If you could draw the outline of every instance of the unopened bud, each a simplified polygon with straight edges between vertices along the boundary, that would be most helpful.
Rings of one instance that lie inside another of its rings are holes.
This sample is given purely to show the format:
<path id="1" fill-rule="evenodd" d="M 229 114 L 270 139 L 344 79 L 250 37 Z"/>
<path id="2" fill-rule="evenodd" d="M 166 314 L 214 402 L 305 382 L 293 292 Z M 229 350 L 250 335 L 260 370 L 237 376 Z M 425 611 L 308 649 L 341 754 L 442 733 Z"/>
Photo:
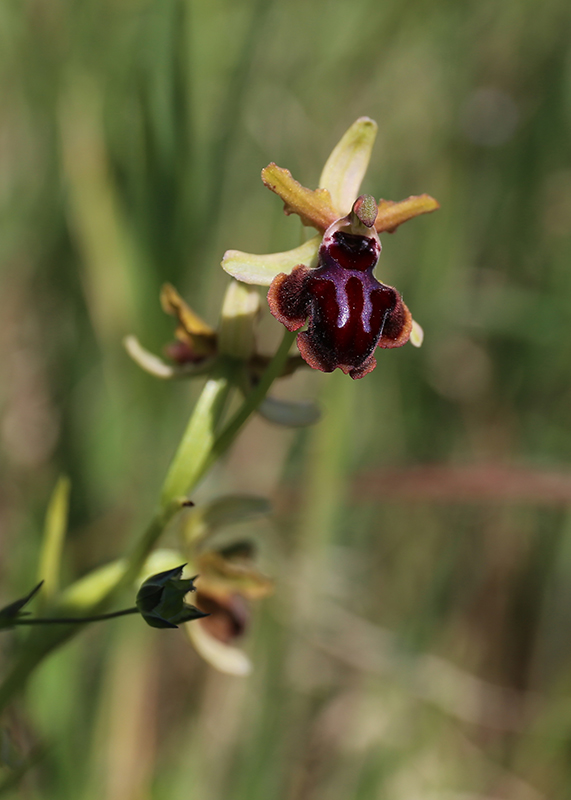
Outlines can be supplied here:
<path id="1" fill-rule="evenodd" d="M 177 628 L 179 624 L 204 617 L 209 615 L 184 602 L 184 597 L 190 592 L 195 590 L 194 581 L 198 576 L 188 579 L 181 579 L 182 572 L 185 565 L 156 574 L 144 581 L 139 590 L 136 600 L 136 605 L 144 619 L 150 626 L 158 628 Z"/>

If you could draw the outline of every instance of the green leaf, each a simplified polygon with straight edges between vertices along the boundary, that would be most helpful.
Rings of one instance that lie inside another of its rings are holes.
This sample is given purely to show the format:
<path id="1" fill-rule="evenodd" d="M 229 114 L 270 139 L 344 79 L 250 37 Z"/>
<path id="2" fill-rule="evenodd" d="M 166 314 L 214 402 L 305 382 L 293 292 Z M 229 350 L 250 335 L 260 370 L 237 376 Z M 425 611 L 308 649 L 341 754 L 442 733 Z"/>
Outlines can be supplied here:
<path id="1" fill-rule="evenodd" d="M 67 527 L 70 491 L 71 487 L 70 480 L 65 476 L 61 476 L 56 483 L 47 511 L 44 530 L 43 542 L 38 571 L 38 580 L 43 580 L 44 584 L 43 592 L 46 600 L 51 599 L 57 592 L 59 588 L 61 556 Z"/>
<path id="2" fill-rule="evenodd" d="M 350 127 L 332 151 L 325 165 L 320 178 L 319 186 L 329 190 L 334 207 L 337 209 L 339 218 L 348 214 L 359 193 L 360 186 L 367 169 L 377 132 L 377 123 L 367 117 L 361 117 Z"/>
<path id="3" fill-rule="evenodd" d="M 90 572 L 65 589 L 58 601 L 58 611 L 78 613 L 90 611 L 105 599 L 113 589 L 117 586 L 127 570 L 128 564 L 127 559 L 120 559 L 109 563 Z"/>
<path id="4" fill-rule="evenodd" d="M 227 250 L 221 263 L 224 270 L 238 280 L 250 284 L 269 286 L 275 277 L 281 273 L 289 274 L 295 266 L 302 264 L 309 267 L 315 266 L 322 237 L 318 235 L 293 250 L 265 255 L 254 255 L 235 250 Z"/>

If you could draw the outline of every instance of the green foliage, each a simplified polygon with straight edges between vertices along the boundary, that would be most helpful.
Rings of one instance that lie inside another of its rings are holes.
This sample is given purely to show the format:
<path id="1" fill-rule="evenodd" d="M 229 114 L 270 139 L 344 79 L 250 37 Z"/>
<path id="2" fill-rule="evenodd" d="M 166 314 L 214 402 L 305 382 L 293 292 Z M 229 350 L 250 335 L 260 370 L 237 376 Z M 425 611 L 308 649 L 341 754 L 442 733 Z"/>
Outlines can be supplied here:
<path id="1" fill-rule="evenodd" d="M 131 333 L 155 353 L 172 337 L 172 323 L 158 303 L 160 284 L 170 280 L 214 328 L 227 279 L 218 265 L 225 249 L 278 253 L 300 245 L 300 227 L 259 182 L 259 170 L 273 159 L 313 188 L 330 149 L 355 118 L 366 114 L 379 122 L 379 136 L 363 191 L 391 199 L 428 192 L 440 201 L 441 211 L 383 236 L 379 278 L 398 287 L 425 332 L 424 346 L 380 353 L 377 370 L 361 382 L 300 371 L 280 388 L 283 401 L 321 395 L 321 424 L 293 434 L 256 419 L 232 452 L 192 493 L 197 502 L 225 493 L 273 494 L 282 546 L 276 546 L 271 567 L 278 588 L 255 621 L 246 646 L 255 668 L 247 679 L 216 675 L 174 631 L 168 642 L 133 619 L 99 628 L 56 655 L 66 669 L 39 668 L 16 714 L 3 718 L 19 756 L 1 765 L 0 787 L 22 780 L 22 796 L 74 800 L 129 798 L 231 800 L 447 797 L 563 797 L 568 792 L 571 550 L 569 461 L 571 230 L 569 4 L 561 0 L 438 2 L 255 2 L 134 0 L 72 3 L 25 0 L 0 6 L 0 281 L 1 603 L 26 593 L 40 553 L 46 505 L 58 475 L 69 475 L 73 485 L 62 584 L 121 556 L 146 526 L 198 390 L 197 382 L 156 381 L 129 361 L 120 342 Z M 178 498 L 203 471 L 197 461 L 193 475 L 178 473 L 167 494 Z M 277 324 L 263 320 L 268 354 L 278 340 Z M 37 740 L 45 749 L 34 769 L 26 769 Z M 237 426 L 213 432 L 234 442 Z M 123 565 L 109 574 L 109 587 L 121 579 Z M 37 639 L 38 654 L 49 650 L 48 639 Z"/>

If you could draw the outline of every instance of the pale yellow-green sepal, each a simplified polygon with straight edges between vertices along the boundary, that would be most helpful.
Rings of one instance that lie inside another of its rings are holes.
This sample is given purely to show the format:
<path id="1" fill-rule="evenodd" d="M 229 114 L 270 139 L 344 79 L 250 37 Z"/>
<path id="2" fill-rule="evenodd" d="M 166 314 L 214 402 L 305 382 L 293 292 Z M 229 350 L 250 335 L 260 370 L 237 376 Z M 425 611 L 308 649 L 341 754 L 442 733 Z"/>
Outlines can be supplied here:
<path id="1" fill-rule="evenodd" d="M 144 370 L 155 377 L 165 380 L 189 378 L 194 376 L 203 374 L 211 370 L 213 359 L 204 360 L 198 364 L 172 365 L 165 362 L 158 356 L 145 349 L 134 335 L 129 335 L 123 340 L 123 344 L 130 357 Z"/>
<path id="2" fill-rule="evenodd" d="M 267 187 L 280 196 L 284 203 L 284 210 L 287 215 L 294 213 L 300 217 L 304 225 L 313 227 L 323 232 L 339 217 L 328 190 L 323 188 L 311 190 L 303 186 L 293 178 L 289 170 L 280 167 L 271 162 L 261 173 L 263 182 Z"/>
<path id="3" fill-rule="evenodd" d="M 424 332 L 421 326 L 417 322 L 413 320 L 412 323 L 412 327 L 409 340 L 412 345 L 418 348 L 422 345 L 424 337 Z"/>
<path id="4" fill-rule="evenodd" d="M 224 255 L 222 262 L 223 269 L 234 278 L 245 283 L 263 286 L 269 286 L 277 275 L 281 273 L 289 274 L 295 266 L 302 264 L 309 267 L 315 266 L 322 236 L 316 236 L 293 250 L 265 255 L 254 255 L 235 250 L 228 250 Z"/>
<path id="5" fill-rule="evenodd" d="M 348 214 L 359 193 L 360 186 L 367 169 L 377 132 L 377 123 L 367 117 L 361 117 L 352 124 L 332 151 L 325 165 L 320 178 L 319 186 L 329 191 L 334 208 L 340 213 L 336 215 L 340 217 Z"/>
<path id="6" fill-rule="evenodd" d="M 253 668 L 251 662 L 247 655 L 240 649 L 227 644 L 213 637 L 200 622 L 184 626 L 192 644 L 200 656 L 218 671 L 235 676 L 247 676 Z"/>
<path id="7" fill-rule="evenodd" d="M 227 288 L 222 307 L 221 318 L 218 330 L 218 350 L 220 354 L 247 361 L 253 355 L 255 348 L 255 339 L 254 324 L 261 311 L 261 303 L 258 290 L 233 280 Z"/>

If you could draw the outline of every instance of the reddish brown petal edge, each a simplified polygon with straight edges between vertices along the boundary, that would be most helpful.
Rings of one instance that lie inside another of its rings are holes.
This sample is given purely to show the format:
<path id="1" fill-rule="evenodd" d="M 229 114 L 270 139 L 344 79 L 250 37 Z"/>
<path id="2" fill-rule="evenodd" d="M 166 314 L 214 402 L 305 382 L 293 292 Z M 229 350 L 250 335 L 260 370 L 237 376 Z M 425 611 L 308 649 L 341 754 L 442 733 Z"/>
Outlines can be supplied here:
<path id="1" fill-rule="evenodd" d="M 393 289 L 397 298 L 396 306 L 388 314 L 377 346 L 384 349 L 401 347 L 408 342 L 412 329 L 412 317 L 409 310 L 402 300 L 400 294 L 392 287 L 387 287 Z"/>
<path id="2" fill-rule="evenodd" d="M 298 330 L 304 325 L 307 318 L 307 309 L 308 299 L 305 290 L 305 281 L 311 271 L 303 265 L 297 265 L 290 274 L 280 273 L 274 278 L 269 288 L 267 296 L 268 303 L 271 314 L 291 332 Z"/>

